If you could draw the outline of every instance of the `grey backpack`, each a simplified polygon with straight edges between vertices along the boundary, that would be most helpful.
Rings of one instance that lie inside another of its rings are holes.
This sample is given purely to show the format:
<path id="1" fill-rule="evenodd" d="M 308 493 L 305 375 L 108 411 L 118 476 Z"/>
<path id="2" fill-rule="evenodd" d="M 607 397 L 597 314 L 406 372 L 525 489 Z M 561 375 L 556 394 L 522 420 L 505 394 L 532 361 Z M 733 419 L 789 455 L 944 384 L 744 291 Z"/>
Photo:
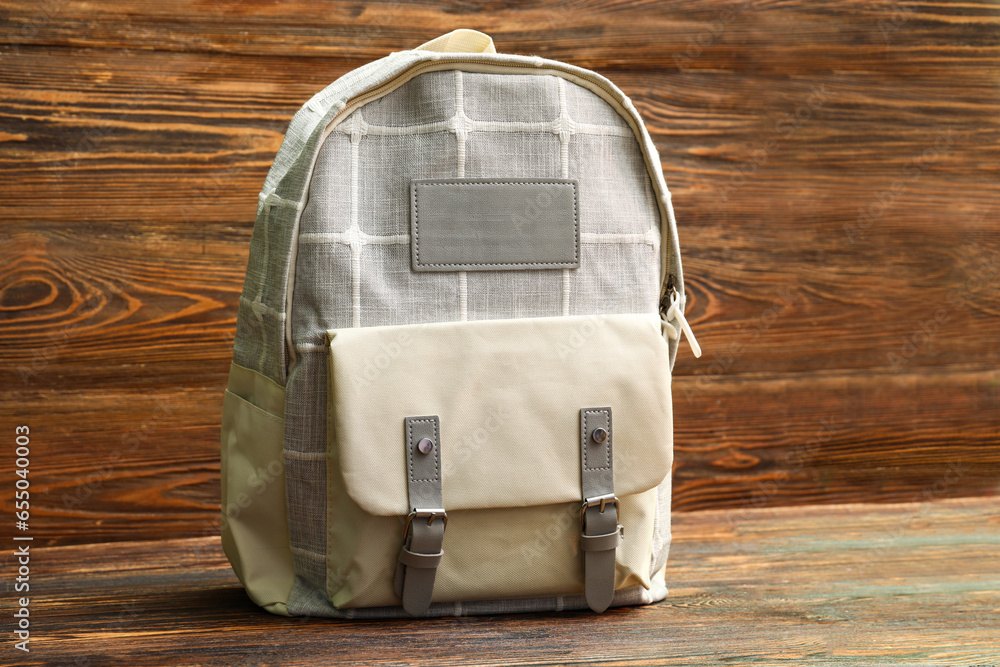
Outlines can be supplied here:
<path id="1" fill-rule="evenodd" d="M 489 36 L 461 29 L 412 50 L 397 52 L 349 73 L 311 99 L 293 118 L 260 195 L 238 321 L 221 433 L 223 546 L 236 573 L 255 603 L 276 614 L 351 618 L 488 614 L 644 604 L 664 599 L 670 524 L 672 446 L 671 371 L 682 331 L 700 355 L 683 315 L 684 289 L 675 223 L 657 152 L 630 100 L 608 80 L 590 71 L 540 57 L 496 54 Z"/>

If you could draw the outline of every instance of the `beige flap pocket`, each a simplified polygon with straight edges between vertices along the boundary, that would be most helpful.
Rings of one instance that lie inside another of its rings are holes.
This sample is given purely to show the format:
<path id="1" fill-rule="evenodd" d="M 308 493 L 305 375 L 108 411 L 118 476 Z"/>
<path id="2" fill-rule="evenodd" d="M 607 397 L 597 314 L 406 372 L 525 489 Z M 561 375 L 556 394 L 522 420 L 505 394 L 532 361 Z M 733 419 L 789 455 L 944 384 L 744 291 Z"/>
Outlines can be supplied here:
<path id="1" fill-rule="evenodd" d="M 371 515 L 394 516 L 407 514 L 407 479 L 402 435 L 405 416 L 436 415 L 440 418 L 444 505 L 450 509 L 490 509 L 570 502 L 580 499 L 579 409 L 594 406 L 612 406 L 615 417 L 615 487 L 620 496 L 650 490 L 664 480 L 671 466 L 670 381 L 666 347 L 656 317 L 639 315 L 610 315 L 587 317 L 560 317 L 344 329 L 330 331 L 332 424 L 347 489 L 353 499 Z"/>
<path id="2" fill-rule="evenodd" d="M 580 409 L 607 405 L 614 411 L 614 490 L 620 499 L 625 538 L 619 550 L 617 587 L 649 585 L 652 525 L 658 485 L 670 474 L 672 457 L 669 361 L 658 318 L 648 315 L 606 315 L 442 323 L 330 330 L 329 441 L 331 457 L 330 500 L 330 529 L 330 593 L 336 605 L 399 604 L 392 592 L 391 569 L 400 549 L 402 522 L 410 511 L 404 421 L 409 416 L 436 415 L 440 424 L 440 464 L 443 505 L 449 516 L 434 601 L 446 601 L 579 593 L 582 589 L 579 541 L 581 488 Z"/>

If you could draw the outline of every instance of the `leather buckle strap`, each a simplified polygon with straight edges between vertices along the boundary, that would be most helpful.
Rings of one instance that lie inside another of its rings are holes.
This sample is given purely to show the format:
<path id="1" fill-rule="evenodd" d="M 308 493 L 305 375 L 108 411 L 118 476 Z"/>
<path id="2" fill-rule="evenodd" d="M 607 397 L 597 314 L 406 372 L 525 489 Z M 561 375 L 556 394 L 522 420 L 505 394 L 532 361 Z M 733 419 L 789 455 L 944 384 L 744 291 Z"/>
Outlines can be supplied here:
<path id="1" fill-rule="evenodd" d="M 416 553 L 411 551 L 404 546 L 400 552 L 399 561 L 403 566 L 427 569 L 433 569 L 437 568 L 443 555 L 443 551 L 435 554 L 430 554 Z"/>
<path id="2" fill-rule="evenodd" d="M 407 517 L 395 580 L 395 589 L 406 612 L 414 616 L 424 615 L 431 604 L 437 568 L 443 554 L 442 546 L 447 520 L 447 513 L 443 507 L 439 421 L 437 415 L 405 418 L 405 433 L 409 504 L 412 509 Z M 426 516 L 427 521 L 413 521 Z"/>
<path id="3" fill-rule="evenodd" d="M 606 504 L 610 503 L 614 505 L 617 510 L 619 501 L 615 493 L 610 493 L 594 498 L 586 498 L 583 503 L 581 510 L 581 522 L 585 527 L 587 508 L 596 506 L 599 507 L 600 514 L 604 512 Z"/>
<path id="4" fill-rule="evenodd" d="M 593 551 L 601 551 L 614 550 L 621 544 L 624 533 L 624 526 L 618 525 L 617 530 L 613 532 L 601 535 L 591 535 L 583 534 L 581 537 L 581 548 L 584 552 Z"/>
<path id="5" fill-rule="evenodd" d="M 619 502 L 614 492 L 611 407 L 585 408 L 580 411 L 581 451 L 581 483 L 583 495 L 583 503 L 581 509 L 581 550 L 584 554 L 585 596 L 589 607 L 596 612 L 602 612 L 610 606 L 614 593 L 616 565 L 616 549 L 620 545 L 624 528 L 618 523 L 619 513 Z"/>
<path id="6" fill-rule="evenodd" d="M 409 534 L 412 522 L 415 517 L 428 517 L 427 524 L 429 527 L 436 518 L 442 518 L 444 527 L 447 528 L 448 517 L 446 512 L 443 508 L 437 509 L 418 509 L 414 508 L 407 517 L 403 533 L 404 541 Z"/>

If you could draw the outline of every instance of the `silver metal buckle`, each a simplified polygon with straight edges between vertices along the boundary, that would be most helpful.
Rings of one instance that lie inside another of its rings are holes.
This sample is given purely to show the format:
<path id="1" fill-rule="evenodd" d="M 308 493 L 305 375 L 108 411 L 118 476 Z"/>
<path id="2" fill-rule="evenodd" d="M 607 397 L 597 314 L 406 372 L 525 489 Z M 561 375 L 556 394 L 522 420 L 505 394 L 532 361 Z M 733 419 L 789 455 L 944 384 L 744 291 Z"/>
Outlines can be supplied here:
<path id="1" fill-rule="evenodd" d="M 615 505 L 616 511 L 619 507 L 619 500 L 614 493 L 590 498 L 586 498 L 583 502 L 581 509 L 581 521 L 585 527 L 586 521 L 586 510 L 591 507 L 599 506 L 600 513 L 604 513 L 606 504 L 611 503 Z"/>
<path id="2" fill-rule="evenodd" d="M 409 532 L 412 521 L 415 517 L 428 517 L 427 524 L 429 527 L 437 517 L 443 518 L 443 527 L 447 528 L 448 517 L 445 509 L 441 508 L 433 509 L 420 509 L 414 508 L 407 517 L 406 523 L 404 528 L 403 537 L 405 539 Z"/>

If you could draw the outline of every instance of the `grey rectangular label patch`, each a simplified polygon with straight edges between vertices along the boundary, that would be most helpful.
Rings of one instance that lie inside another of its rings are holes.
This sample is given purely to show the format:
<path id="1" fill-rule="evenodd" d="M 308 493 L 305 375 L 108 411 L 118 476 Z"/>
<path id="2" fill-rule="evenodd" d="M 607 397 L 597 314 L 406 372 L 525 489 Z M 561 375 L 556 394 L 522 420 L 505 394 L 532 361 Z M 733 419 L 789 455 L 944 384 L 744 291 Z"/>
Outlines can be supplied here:
<path id="1" fill-rule="evenodd" d="M 453 271 L 579 268 L 579 214 L 577 181 L 569 179 L 417 179 L 411 181 L 411 250 L 412 268 L 416 271 Z"/>

